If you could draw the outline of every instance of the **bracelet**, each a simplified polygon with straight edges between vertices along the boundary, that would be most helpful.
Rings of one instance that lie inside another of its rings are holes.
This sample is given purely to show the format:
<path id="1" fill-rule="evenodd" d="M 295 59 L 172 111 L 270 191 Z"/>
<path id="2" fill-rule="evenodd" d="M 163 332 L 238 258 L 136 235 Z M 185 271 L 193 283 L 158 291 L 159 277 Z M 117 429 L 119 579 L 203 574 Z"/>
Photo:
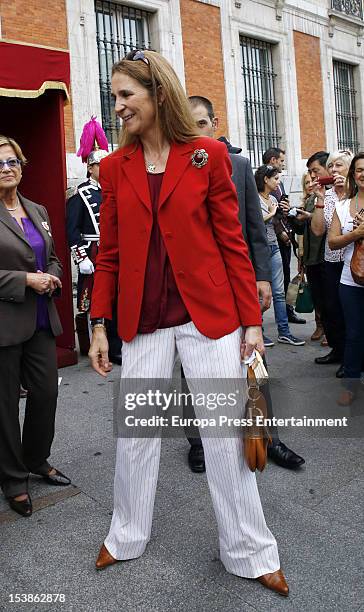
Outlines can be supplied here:
<path id="1" fill-rule="evenodd" d="M 326 208 L 325 207 L 324 205 L 316 204 L 315 203 L 315 208 L 322 209 Z"/>
<path id="2" fill-rule="evenodd" d="M 98 323 L 92 326 L 92 330 L 93 330 L 97 328 L 103 328 L 106 332 L 106 327 L 105 325 L 101 323 Z"/>
<path id="3" fill-rule="evenodd" d="M 101 317 L 97 317 L 99 318 L 92 318 L 90 321 L 91 326 L 92 328 L 97 324 L 105 324 L 105 318 Z"/>

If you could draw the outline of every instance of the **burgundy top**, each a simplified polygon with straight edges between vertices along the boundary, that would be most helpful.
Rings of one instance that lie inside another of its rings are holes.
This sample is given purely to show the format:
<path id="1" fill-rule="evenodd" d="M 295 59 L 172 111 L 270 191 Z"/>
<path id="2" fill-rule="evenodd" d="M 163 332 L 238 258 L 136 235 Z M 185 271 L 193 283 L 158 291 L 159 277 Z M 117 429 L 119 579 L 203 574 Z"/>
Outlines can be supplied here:
<path id="1" fill-rule="evenodd" d="M 158 329 L 181 325 L 190 322 L 191 318 L 185 306 L 177 287 L 172 269 L 164 243 L 161 235 L 157 217 L 159 198 L 164 173 L 156 174 L 147 173 L 153 213 L 153 222 L 146 267 L 142 305 L 138 329 L 138 333 L 151 333 Z"/>
<path id="2" fill-rule="evenodd" d="M 33 223 L 30 218 L 22 218 L 22 229 L 26 238 L 33 250 L 36 260 L 36 269 L 44 272 L 46 267 L 46 256 L 45 243 L 43 237 Z M 44 329 L 48 329 L 50 326 L 48 311 L 48 297 L 45 295 L 37 295 L 37 321 L 36 328 L 37 330 Z"/>

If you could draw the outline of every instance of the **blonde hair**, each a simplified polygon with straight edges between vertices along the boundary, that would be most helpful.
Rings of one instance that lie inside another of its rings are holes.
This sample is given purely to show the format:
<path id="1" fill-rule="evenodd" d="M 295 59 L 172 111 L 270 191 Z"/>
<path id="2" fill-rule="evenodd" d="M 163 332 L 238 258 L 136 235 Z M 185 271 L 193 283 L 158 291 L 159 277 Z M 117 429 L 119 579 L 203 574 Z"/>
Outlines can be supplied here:
<path id="1" fill-rule="evenodd" d="M 14 139 L 1 135 L 0 136 L 0 147 L 6 145 L 8 145 L 12 147 L 15 153 L 17 158 L 21 161 L 22 165 L 24 165 L 28 162 L 24 155 L 19 145 Z"/>
<path id="2" fill-rule="evenodd" d="M 147 90 L 154 103 L 156 122 L 168 142 L 188 142 L 198 136 L 196 125 L 191 113 L 190 105 L 180 82 L 173 68 L 163 56 L 156 52 L 145 50 L 143 54 L 149 64 L 140 59 L 134 60 L 124 58 L 113 65 L 112 76 L 118 73 L 124 74 L 134 79 Z M 137 140 L 137 136 L 130 135 L 127 130 L 123 127 L 120 134 L 119 143 L 120 148 Z M 162 90 L 164 97 L 163 104 L 158 105 L 158 87 Z"/>
<path id="3" fill-rule="evenodd" d="M 305 201 L 308 197 L 310 195 L 307 191 L 305 183 L 308 176 L 311 178 L 310 175 L 311 174 L 307 171 L 303 173 L 301 181 L 302 192 L 303 192 L 302 202 L 306 202 Z"/>
<path id="4" fill-rule="evenodd" d="M 326 168 L 328 169 L 330 165 L 334 163 L 339 160 L 343 162 L 347 169 L 348 170 L 350 166 L 352 160 L 354 156 L 352 152 L 349 150 L 338 150 L 329 154 L 329 156 L 326 163 Z"/>

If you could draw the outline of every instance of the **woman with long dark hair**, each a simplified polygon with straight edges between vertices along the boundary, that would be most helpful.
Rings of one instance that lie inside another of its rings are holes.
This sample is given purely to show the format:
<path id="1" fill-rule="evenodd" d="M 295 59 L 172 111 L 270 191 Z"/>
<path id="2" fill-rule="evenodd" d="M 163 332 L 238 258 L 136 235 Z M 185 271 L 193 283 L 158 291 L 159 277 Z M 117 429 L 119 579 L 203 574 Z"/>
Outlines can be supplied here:
<path id="1" fill-rule="evenodd" d="M 278 342 L 289 345 L 300 346 L 304 345 L 305 341 L 294 336 L 291 332 L 289 325 L 285 298 L 283 265 L 281 255 L 275 230 L 275 221 L 277 220 L 278 202 L 271 193 L 276 190 L 280 180 L 280 173 L 278 169 L 272 166 L 266 165 L 261 165 L 255 173 L 255 179 L 259 195 L 263 217 L 266 227 L 268 242 L 270 249 L 272 272 L 272 294 L 276 325 L 278 330 Z"/>

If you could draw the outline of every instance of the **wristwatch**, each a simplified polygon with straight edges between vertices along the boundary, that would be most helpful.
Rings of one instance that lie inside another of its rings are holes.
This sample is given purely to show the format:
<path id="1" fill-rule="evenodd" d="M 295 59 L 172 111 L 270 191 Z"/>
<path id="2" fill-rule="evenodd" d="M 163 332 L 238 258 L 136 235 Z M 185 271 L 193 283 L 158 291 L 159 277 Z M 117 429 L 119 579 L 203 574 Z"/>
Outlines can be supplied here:
<path id="1" fill-rule="evenodd" d="M 105 327 L 105 318 L 94 318 L 90 320 L 91 327 L 93 328 L 97 325 L 101 325 Z"/>

